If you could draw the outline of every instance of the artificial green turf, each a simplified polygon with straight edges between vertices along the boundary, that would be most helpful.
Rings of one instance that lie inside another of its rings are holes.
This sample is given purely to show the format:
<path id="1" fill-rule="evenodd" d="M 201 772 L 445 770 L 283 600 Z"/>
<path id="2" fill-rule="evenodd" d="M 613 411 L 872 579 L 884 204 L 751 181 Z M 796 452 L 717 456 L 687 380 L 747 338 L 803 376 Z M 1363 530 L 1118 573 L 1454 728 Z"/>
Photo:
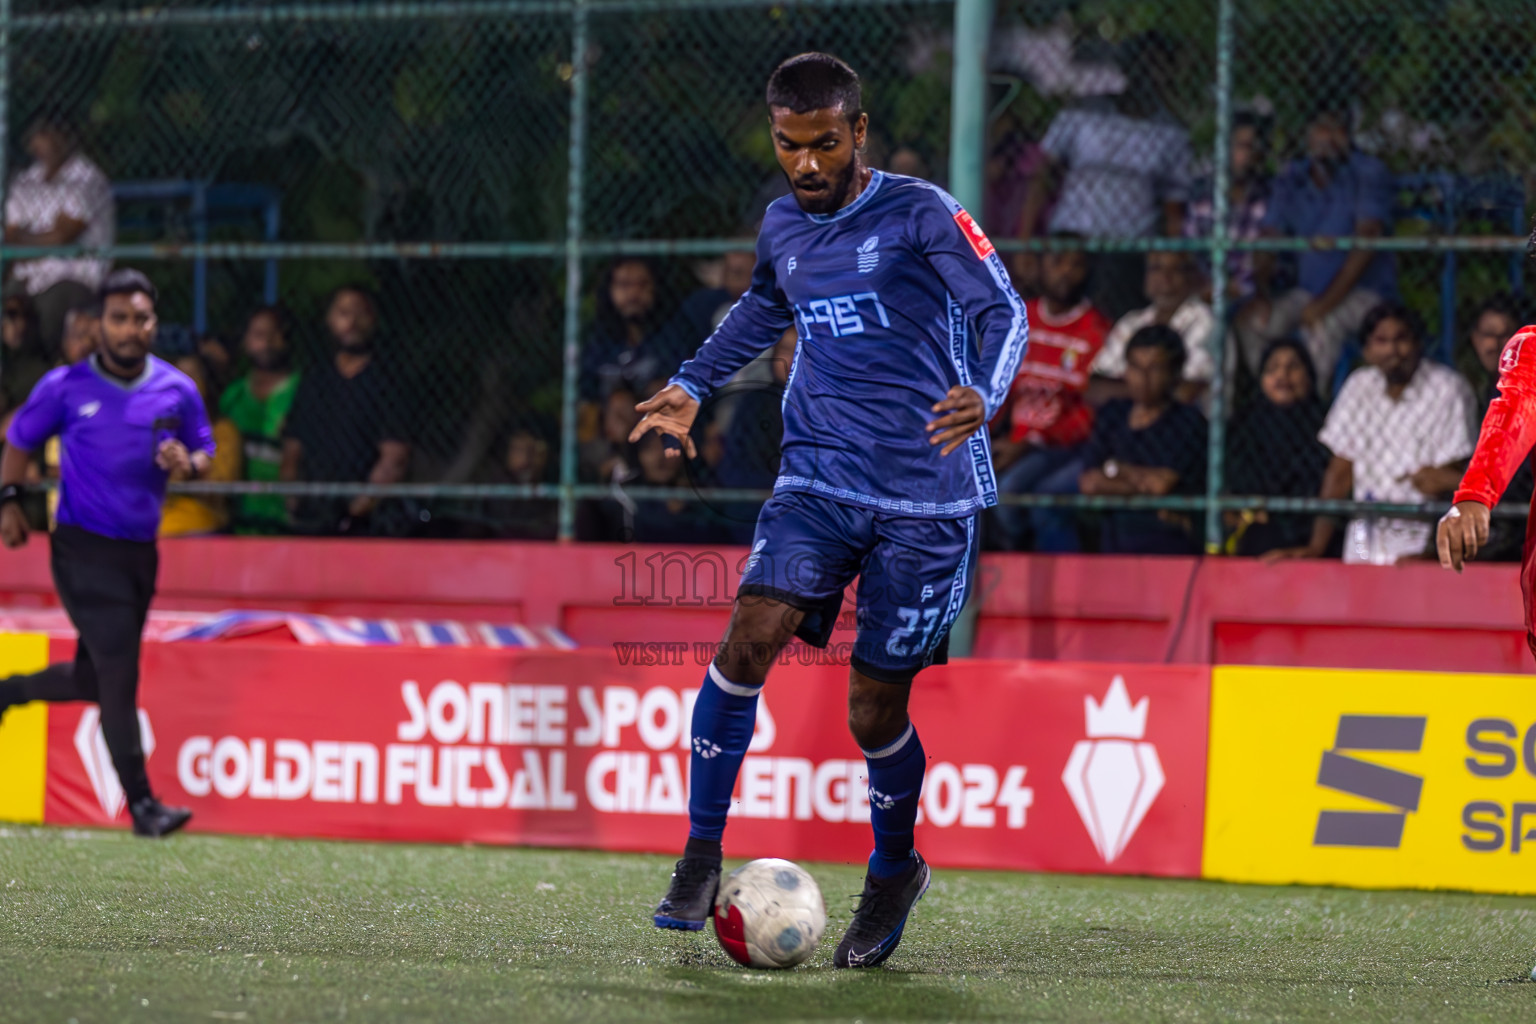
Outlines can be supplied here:
<path id="1" fill-rule="evenodd" d="M 1485 896 L 1233 886 L 1179 881 L 941 871 L 912 919 L 903 946 L 883 971 L 833 972 L 828 961 L 861 880 L 856 867 L 811 865 L 830 905 L 828 939 L 809 965 L 791 972 L 744 971 L 727 960 L 710 935 L 657 932 L 648 919 L 671 866 L 666 858 L 557 851 L 286 841 L 187 835 L 152 843 L 116 832 L 0 828 L 0 1021 L 511 1021 L 1009 1020 L 1536 1019 L 1536 985 L 1526 980 L 1536 942 L 1536 900 Z"/>

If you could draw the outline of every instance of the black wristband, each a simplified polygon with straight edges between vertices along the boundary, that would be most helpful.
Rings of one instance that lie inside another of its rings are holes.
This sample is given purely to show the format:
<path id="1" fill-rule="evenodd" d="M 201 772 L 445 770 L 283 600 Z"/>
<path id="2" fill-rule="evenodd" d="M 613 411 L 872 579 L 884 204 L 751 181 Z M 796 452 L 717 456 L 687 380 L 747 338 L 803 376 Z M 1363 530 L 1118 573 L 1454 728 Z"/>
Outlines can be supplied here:
<path id="1" fill-rule="evenodd" d="M 23 498 L 25 494 L 25 489 L 23 485 L 19 484 L 9 484 L 0 487 L 0 506 L 13 502 L 20 502 Z"/>

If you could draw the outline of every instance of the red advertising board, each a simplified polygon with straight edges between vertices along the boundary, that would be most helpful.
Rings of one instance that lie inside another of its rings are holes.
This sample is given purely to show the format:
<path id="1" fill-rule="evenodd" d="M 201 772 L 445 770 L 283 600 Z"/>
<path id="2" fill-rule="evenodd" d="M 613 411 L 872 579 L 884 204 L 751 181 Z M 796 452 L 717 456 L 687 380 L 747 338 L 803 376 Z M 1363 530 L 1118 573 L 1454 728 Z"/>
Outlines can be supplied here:
<path id="1" fill-rule="evenodd" d="M 195 829 L 218 832 L 390 840 L 470 842 L 672 852 L 685 838 L 690 708 L 704 670 L 692 647 L 671 652 L 673 665 L 622 665 L 611 651 L 307 648 L 290 645 L 146 643 L 141 697 L 151 778 L 164 800 L 193 807 Z M 1210 669 L 1202 667 L 963 661 L 924 672 L 914 690 L 913 712 L 929 761 L 917 843 L 934 865 L 1199 877 L 1203 821 Z M 775 669 L 761 703 L 756 737 L 742 770 L 725 842 L 730 855 L 852 862 L 866 857 L 870 844 L 864 762 L 845 728 L 846 666 L 792 661 Z M 44 820 L 55 823 L 122 823 L 124 814 L 93 706 L 61 704 L 51 712 Z"/>

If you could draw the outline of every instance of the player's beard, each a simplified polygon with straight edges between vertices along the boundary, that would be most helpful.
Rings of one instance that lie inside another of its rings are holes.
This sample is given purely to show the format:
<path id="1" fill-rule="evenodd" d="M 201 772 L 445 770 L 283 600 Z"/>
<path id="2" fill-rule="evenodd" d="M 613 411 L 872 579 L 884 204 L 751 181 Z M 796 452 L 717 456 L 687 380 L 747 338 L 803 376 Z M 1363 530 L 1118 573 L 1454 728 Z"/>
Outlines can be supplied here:
<path id="1" fill-rule="evenodd" d="M 1382 369 L 1383 375 L 1390 386 L 1405 387 L 1410 384 L 1423 358 L 1397 361 Z"/>
<path id="2" fill-rule="evenodd" d="M 858 160 L 851 159 L 841 175 L 831 182 L 831 187 L 824 193 L 818 196 L 808 197 L 794 189 L 795 199 L 803 212 L 820 215 L 833 213 L 845 206 L 859 170 Z M 822 178 L 800 179 L 800 184 L 819 184 Z M 791 178 L 792 189 L 797 182 Z"/>
<path id="3" fill-rule="evenodd" d="M 131 351 L 125 355 L 117 352 L 110 345 L 103 345 L 99 350 L 101 358 L 109 371 L 120 377 L 129 378 L 136 376 L 142 371 L 147 360 L 147 352 Z"/>
<path id="4" fill-rule="evenodd" d="M 1053 310 L 1063 312 L 1074 308 L 1081 301 L 1085 291 L 1085 285 L 1082 281 L 1069 288 L 1047 286 L 1043 290 L 1045 297 L 1049 299 Z"/>

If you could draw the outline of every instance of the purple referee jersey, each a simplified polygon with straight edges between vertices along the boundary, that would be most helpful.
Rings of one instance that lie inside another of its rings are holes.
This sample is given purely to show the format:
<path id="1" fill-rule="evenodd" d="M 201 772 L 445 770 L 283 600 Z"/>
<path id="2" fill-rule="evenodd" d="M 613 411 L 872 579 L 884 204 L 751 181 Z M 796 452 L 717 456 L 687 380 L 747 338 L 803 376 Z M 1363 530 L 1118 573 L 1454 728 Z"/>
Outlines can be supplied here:
<path id="1" fill-rule="evenodd" d="M 212 455 L 216 446 L 203 402 L 193 381 L 170 364 L 150 355 L 140 376 L 129 382 L 106 373 L 93 356 L 80 364 L 57 368 L 45 375 L 13 418 L 7 434 L 8 443 L 28 451 L 38 451 L 52 435 L 62 437 L 61 494 L 56 521 L 111 538 L 143 542 L 156 540 L 168 476 L 154 461 L 161 442 L 176 437 L 192 452 L 200 450 Z"/>

